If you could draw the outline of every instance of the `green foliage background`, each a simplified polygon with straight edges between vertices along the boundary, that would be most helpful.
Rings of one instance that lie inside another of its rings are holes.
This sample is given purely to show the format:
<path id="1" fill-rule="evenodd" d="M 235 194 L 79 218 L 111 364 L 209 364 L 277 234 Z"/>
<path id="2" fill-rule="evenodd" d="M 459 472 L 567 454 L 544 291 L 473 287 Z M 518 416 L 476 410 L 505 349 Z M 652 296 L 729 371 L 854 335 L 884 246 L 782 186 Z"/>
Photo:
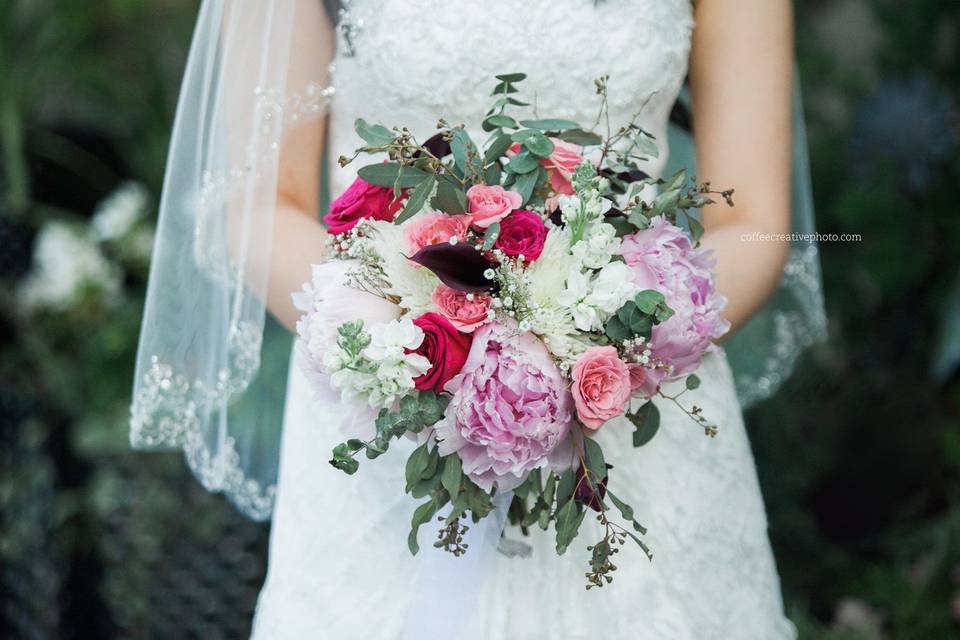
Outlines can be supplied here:
<path id="1" fill-rule="evenodd" d="M 747 413 L 789 612 L 806 639 L 960 638 L 960 376 L 960 218 L 957 207 L 960 70 L 960 20 L 952 3 L 936 0 L 804 0 L 797 3 L 799 61 L 808 118 L 819 231 L 862 234 L 862 242 L 821 245 L 831 341 L 811 352 L 780 394 Z M 120 304 L 91 295 L 64 312 L 25 314 L 15 293 L 27 270 L 36 232 L 51 219 L 85 225 L 97 203 L 124 179 L 138 180 L 157 198 L 173 109 L 197 3 L 191 0 L 105 0 L 94 3 L 13 0 L 0 6 L 0 464 L 0 638 L 244 638 L 265 566 L 267 527 L 242 520 L 223 500 L 200 490 L 176 454 L 137 454 L 127 449 L 126 414 L 146 266 L 124 260 Z"/>

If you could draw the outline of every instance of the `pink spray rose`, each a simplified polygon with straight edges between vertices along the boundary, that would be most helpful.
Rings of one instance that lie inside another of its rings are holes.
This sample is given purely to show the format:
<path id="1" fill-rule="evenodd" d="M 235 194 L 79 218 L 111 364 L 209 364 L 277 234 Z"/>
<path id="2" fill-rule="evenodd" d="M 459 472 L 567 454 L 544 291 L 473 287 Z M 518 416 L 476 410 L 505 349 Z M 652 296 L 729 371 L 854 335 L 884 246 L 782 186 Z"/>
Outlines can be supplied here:
<path id="1" fill-rule="evenodd" d="M 623 238 L 620 252 L 633 271 L 635 284 L 644 289 L 654 289 L 664 294 L 667 304 L 676 312 L 667 321 L 654 326 L 649 344 L 654 361 L 659 361 L 662 366 L 658 370 L 648 369 L 648 377 L 652 376 L 657 386 L 661 380 L 677 379 L 693 372 L 713 343 L 727 332 L 730 326 L 721 314 L 727 300 L 716 291 L 713 272 L 715 261 L 709 250 L 695 248 L 690 238 L 685 232 L 662 217 L 653 218 L 650 227 Z M 644 388 L 650 386 L 649 379 Z"/>
<path id="2" fill-rule="evenodd" d="M 471 336 L 460 333 L 444 316 L 431 312 L 422 315 L 413 320 L 413 324 L 420 328 L 424 334 L 424 338 L 420 346 L 414 352 L 427 358 L 432 366 L 426 373 L 414 379 L 415 386 L 418 390 L 433 389 L 439 390 L 460 371 L 466 361 L 471 342 Z"/>
<path id="3" fill-rule="evenodd" d="M 432 301 L 439 314 L 445 317 L 461 332 L 470 333 L 488 321 L 487 313 L 491 306 L 492 300 L 491 296 L 484 294 L 470 294 L 456 290 L 444 284 L 439 284 L 432 297 Z"/>
<path id="4" fill-rule="evenodd" d="M 607 421 L 623 413 L 627 406 L 631 393 L 631 377 L 627 365 L 619 357 L 616 349 L 611 346 L 600 347 L 596 346 L 588 349 L 582 354 L 571 370 L 572 392 L 578 416 L 586 427 L 595 430 Z"/>
<path id="5" fill-rule="evenodd" d="M 527 261 L 537 260 L 543 249 L 548 230 L 540 216 L 529 210 L 519 210 L 513 212 L 501 221 L 500 233 L 493 247 L 503 251 L 507 256 L 515 258 L 522 254 Z"/>
<path id="6" fill-rule="evenodd" d="M 371 184 L 358 177 L 343 194 L 333 201 L 328 212 L 323 218 L 331 234 L 337 234 L 345 232 L 353 228 L 361 219 L 368 218 L 386 221 L 391 221 L 402 206 L 400 200 L 394 198 L 394 194 L 392 189 Z"/>
<path id="7" fill-rule="evenodd" d="M 460 373 L 446 385 L 445 391 L 453 394 L 445 416 L 434 428 L 441 456 L 457 452 L 463 463 L 463 471 L 484 490 L 489 491 L 495 485 L 502 491 L 513 489 L 522 483 L 532 469 L 548 467 L 559 472 L 569 468 L 572 461 L 572 447 L 570 443 L 571 402 L 564 378 L 543 343 L 530 332 L 519 333 L 515 323 L 506 324 L 494 322 L 476 329 L 468 359 Z"/>
<path id="8" fill-rule="evenodd" d="M 464 215 L 456 215 L 452 216 L 441 212 L 431 212 L 413 218 L 404 228 L 404 235 L 412 255 L 424 247 L 449 241 L 451 237 L 456 237 L 460 241 L 466 240 L 468 230 L 470 223 L 470 216 Z"/>
<path id="9" fill-rule="evenodd" d="M 547 211 L 552 210 L 558 207 L 558 195 L 572 195 L 574 191 L 572 184 L 572 177 L 579 165 L 583 160 L 583 147 L 579 145 L 554 138 L 551 138 L 555 149 L 549 156 L 540 160 L 540 164 L 547 169 L 549 181 L 554 194 L 547 201 Z M 508 151 L 507 155 L 512 156 L 520 152 L 522 146 L 518 143 L 514 143 Z"/>
<path id="10" fill-rule="evenodd" d="M 518 192 L 508 191 L 499 185 L 489 186 L 477 184 L 473 186 L 467 191 L 468 209 L 471 216 L 473 226 L 480 229 L 485 229 L 495 222 L 502 220 L 512 211 L 520 207 L 522 203 L 522 198 Z"/>

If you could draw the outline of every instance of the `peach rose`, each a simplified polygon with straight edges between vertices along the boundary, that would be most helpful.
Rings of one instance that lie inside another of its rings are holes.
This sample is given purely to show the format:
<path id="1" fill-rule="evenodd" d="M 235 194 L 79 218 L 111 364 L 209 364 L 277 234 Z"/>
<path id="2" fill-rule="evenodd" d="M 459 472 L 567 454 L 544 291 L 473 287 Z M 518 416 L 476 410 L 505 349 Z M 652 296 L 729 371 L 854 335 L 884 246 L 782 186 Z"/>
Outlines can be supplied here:
<path id="1" fill-rule="evenodd" d="M 510 212 L 520 207 L 522 203 L 522 198 L 519 193 L 506 190 L 500 186 L 473 185 L 466 193 L 473 226 L 480 229 L 485 229 L 507 216 Z"/>
<path id="2" fill-rule="evenodd" d="M 551 186 L 556 195 L 572 195 L 574 191 L 572 185 L 572 177 L 582 160 L 583 149 L 580 145 L 553 138 L 554 150 L 549 156 L 541 161 L 544 167 L 548 170 Z"/>
<path id="3" fill-rule="evenodd" d="M 413 218 L 404 228 L 404 236 L 409 246 L 412 255 L 424 247 L 449 241 L 451 237 L 456 237 L 460 241 L 466 240 L 467 232 L 470 225 L 470 215 L 456 215 L 452 216 L 441 212 L 431 212 Z"/>
<path id="4" fill-rule="evenodd" d="M 572 392 L 579 420 L 588 428 L 595 430 L 609 420 L 623 413 L 627 407 L 631 393 L 631 378 L 629 368 L 618 356 L 616 349 L 612 346 L 588 348 L 580 357 L 571 370 Z"/>
<path id="5" fill-rule="evenodd" d="M 439 284 L 432 297 L 432 301 L 438 313 L 446 318 L 461 332 L 470 333 L 488 321 L 487 313 L 492 303 L 492 298 L 484 294 L 468 294 L 454 289 L 443 284 Z"/>

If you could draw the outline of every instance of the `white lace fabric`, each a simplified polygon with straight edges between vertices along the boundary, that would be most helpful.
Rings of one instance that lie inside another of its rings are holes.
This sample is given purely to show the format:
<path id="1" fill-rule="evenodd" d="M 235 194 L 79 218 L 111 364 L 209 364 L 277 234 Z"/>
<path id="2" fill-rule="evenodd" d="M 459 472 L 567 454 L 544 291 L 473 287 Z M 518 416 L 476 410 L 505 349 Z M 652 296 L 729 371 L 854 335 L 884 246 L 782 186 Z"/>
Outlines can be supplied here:
<path id="1" fill-rule="evenodd" d="M 727 357 L 719 349 L 703 363 L 701 388 L 682 396 L 687 407 L 696 403 L 721 430 L 712 440 L 677 408 L 661 401 L 662 427 L 652 442 L 638 451 L 631 447 L 631 427 L 624 421 L 603 426 L 598 436 L 611 465 L 611 487 L 636 507 L 638 519 L 648 527 L 653 562 L 628 545 L 619 556 L 613 585 L 585 592 L 586 548 L 598 535 L 597 524 L 588 518 L 566 556 L 556 556 L 552 534 L 534 527 L 526 541 L 534 547 L 529 559 L 498 555 L 459 638 L 511 640 L 630 638 L 645 640 L 773 640 L 795 638 L 795 631 L 784 615 L 777 573 L 766 532 L 766 515 Z M 489 105 L 494 74 L 522 71 L 529 76 L 520 86 L 536 100 L 539 116 L 577 119 L 591 126 L 599 107 L 592 80 L 609 74 L 611 126 L 622 126 L 647 101 L 640 124 L 658 137 L 663 156 L 646 168 L 657 176 L 665 160 L 667 115 L 685 76 L 693 20 L 688 0 L 555 0 L 551 2 L 412 0 L 352 0 L 344 11 L 334 77 L 337 93 L 332 107 L 329 140 L 331 159 L 350 152 L 361 143 L 352 130 L 355 118 L 407 127 L 425 140 L 441 116 L 451 123 L 478 124 Z M 404 462 L 413 445 L 403 440 L 377 461 L 362 460 L 359 472 L 350 478 L 325 463 L 346 428 L 335 397 L 312 399 L 310 387 L 294 363 L 288 387 L 278 491 L 270 549 L 270 567 L 253 628 L 256 640 L 316 639 L 400 639 L 408 615 L 431 604 L 411 602 L 416 564 L 405 545 L 415 501 L 403 493 Z M 332 192 L 343 190 L 354 177 L 353 166 L 332 169 Z M 434 534 L 427 525 L 421 530 L 421 547 Z"/>

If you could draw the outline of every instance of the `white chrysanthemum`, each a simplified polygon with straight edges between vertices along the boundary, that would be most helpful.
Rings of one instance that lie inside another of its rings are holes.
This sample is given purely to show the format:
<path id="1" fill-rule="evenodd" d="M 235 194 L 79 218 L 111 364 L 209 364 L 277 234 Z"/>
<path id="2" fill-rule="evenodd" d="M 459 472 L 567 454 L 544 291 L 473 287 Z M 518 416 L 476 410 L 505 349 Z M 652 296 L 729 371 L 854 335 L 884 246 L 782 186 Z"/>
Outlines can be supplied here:
<path id="1" fill-rule="evenodd" d="M 621 244 L 620 239 L 616 237 L 616 229 L 610 224 L 599 222 L 588 226 L 584 238 L 575 244 L 571 250 L 572 254 L 585 268 L 594 269 L 599 269 L 609 263 L 613 255 L 617 253 Z"/>
<path id="2" fill-rule="evenodd" d="M 121 275 L 116 267 L 107 261 L 91 237 L 78 228 L 63 222 L 52 222 L 45 225 L 37 236 L 32 259 L 32 269 L 22 284 L 18 293 L 22 305 L 29 310 L 47 308 L 56 311 L 64 311 L 78 302 L 85 291 L 93 290 L 109 299 L 118 294 L 121 288 Z"/>
<path id="3" fill-rule="evenodd" d="M 120 239 L 132 230 L 139 221 L 145 217 L 149 196 L 147 189 L 138 182 L 129 181 L 124 183 L 98 204 L 91 221 L 91 228 L 96 239 L 100 241 L 108 241 Z"/>
<path id="4" fill-rule="evenodd" d="M 400 299 L 400 306 L 416 315 L 432 310 L 432 296 L 440 281 L 429 269 L 423 268 L 411 262 L 406 256 L 409 251 L 403 232 L 403 228 L 390 222 L 380 221 L 371 221 L 367 227 L 370 231 L 368 242 L 370 248 L 378 256 L 390 286 L 383 291 Z"/>
<path id="5" fill-rule="evenodd" d="M 572 270 L 568 276 L 566 289 L 558 296 L 557 303 L 570 309 L 577 328 L 583 331 L 601 331 L 606 320 L 637 292 L 632 280 L 632 273 L 629 267 L 621 262 L 611 262 L 593 276 L 588 272 L 582 272 L 577 269 Z"/>

